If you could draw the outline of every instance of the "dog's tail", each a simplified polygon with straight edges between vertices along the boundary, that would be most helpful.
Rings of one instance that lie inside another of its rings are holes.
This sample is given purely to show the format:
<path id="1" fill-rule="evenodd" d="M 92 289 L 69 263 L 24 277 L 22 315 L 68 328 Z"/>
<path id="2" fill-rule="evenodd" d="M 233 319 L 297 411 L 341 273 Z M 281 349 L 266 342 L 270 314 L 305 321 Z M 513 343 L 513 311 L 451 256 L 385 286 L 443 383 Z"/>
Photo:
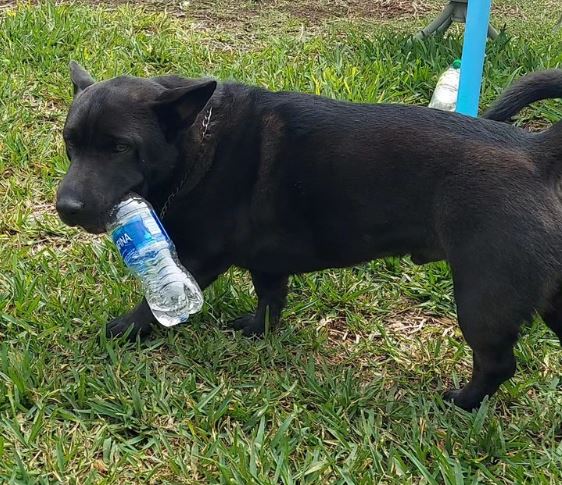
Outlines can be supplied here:
<path id="1" fill-rule="evenodd" d="M 562 69 L 550 69 L 532 73 L 522 77 L 503 92 L 500 96 L 482 116 L 482 118 L 498 121 L 502 121 L 507 122 L 524 108 L 534 102 L 541 100 L 555 98 L 562 98 Z"/>

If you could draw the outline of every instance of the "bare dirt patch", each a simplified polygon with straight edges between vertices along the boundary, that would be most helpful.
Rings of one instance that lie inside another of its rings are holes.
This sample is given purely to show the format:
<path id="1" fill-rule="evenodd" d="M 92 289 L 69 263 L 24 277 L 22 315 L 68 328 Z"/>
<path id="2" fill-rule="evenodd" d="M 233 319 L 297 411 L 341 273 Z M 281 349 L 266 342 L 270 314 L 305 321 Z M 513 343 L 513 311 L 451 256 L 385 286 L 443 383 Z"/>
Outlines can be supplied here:
<path id="1" fill-rule="evenodd" d="M 201 21 L 210 26 L 223 27 L 250 23 L 262 17 L 270 17 L 276 15 L 292 18 L 310 26 L 319 25 L 327 21 L 346 19 L 361 19 L 378 21 L 415 18 L 425 15 L 440 8 L 433 0 L 310 0 L 299 2 L 288 0 L 244 0 L 237 2 L 222 0 L 188 0 L 180 1 L 142 0 L 134 2 L 130 0 L 85 0 L 79 1 L 62 0 L 55 2 L 61 4 L 68 3 L 97 5 L 109 8 L 127 4 L 167 13 L 179 17 L 186 17 Z M 15 6 L 19 2 L 12 0 L 0 0 L 0 8 Z M 39 2 L 31 0 L 32 4 Z"/>
<path id="2" fill-rule="evenodd" d="M 383 20 L 390 20 L 400 18 L 416 17 L 426 14 L 434 9 L 431 4 L 423 1 L 407 0 L 400 1 L 390 0 L 377 0 L 371 1 L 349 0 L 347 1 L 314 1 L 305 3 L 297 2 L 284 2 L 279 6 L 281 10 L 285 10 L 294 16 L 310 23 L 319 23 L 326 20 L 345 18 L 357 18 Z"/>

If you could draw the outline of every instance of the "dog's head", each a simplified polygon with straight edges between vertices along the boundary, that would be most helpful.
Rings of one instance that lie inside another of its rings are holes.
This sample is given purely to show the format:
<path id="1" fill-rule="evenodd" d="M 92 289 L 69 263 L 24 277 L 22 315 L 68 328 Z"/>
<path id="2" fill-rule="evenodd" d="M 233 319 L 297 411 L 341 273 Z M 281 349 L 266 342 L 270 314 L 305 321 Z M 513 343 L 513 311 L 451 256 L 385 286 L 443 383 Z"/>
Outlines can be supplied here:
<path id="1" fill-rule="evenodd" d="M 71 66 L 71 77 L 74 88 L 74 99 L 68 114 L 63 132 L 70 168 L 58 188 L 56 207 L 60 217 L 68 225 L 77 225 L 92 233 L 104 232 L 111 209 L 129 192 L 135 192 L 146 198 L 153 188 L 166 183 L 178 164 L 179 148 L 179 135 L 191 126 L 214 92 L 217 83 L 212 80 L 186 81 L 178 87 L 152 79 L 120 77 L 98 83 L 81 67 L 73 62 Z"/>

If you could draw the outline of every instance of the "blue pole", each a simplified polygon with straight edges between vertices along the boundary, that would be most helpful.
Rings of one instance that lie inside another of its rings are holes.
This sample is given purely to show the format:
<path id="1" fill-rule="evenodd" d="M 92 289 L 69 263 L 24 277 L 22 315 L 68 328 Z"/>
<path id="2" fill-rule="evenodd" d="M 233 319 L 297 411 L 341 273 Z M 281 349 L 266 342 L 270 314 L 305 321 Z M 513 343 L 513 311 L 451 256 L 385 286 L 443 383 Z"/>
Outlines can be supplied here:
<path id="1" fill-rule="evenodd" d="M 461 68 L 457 106 L 457 112 L 476 117 L 478 113 L 478 109 L 488 28 L 491 6 L 491 0 L 470 0 L 468 3 L 465 33 L 464 37 Z"/>

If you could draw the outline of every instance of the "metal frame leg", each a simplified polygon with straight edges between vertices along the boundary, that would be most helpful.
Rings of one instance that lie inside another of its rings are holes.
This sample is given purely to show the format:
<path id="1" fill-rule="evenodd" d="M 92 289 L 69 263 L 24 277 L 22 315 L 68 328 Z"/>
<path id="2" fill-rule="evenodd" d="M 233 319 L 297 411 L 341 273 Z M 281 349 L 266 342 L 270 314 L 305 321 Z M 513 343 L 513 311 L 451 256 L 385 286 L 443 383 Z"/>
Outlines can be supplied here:
<path id="1" fill-rule="evenodd" d="M 436 32 L 439 28 L 443 28 L 443 33 L 451 25 L 454 8 L 453 4 L 449 3 L 444 8 L 442 12 L 426 27 L 416 34 L 415 39 L 422 39 Z M 445 29 L 442 27 L 446 25 Z"/>
<path id="2" fill-rule="evenodd" d="M 466 22 L 466 16 L 468 0 L 449 0 L 439 15 L 426 27 L 413 36 L 417 40 L 421 40 L 426 37 L 435 33 L 443 34 L 449 28 L 453 21 L 462 22 Z M 496 29 L 490 24 L 488 27 L 488 37 L 493 40 L 499 35 Z M 559 23 L 562 22 L 562 18 L 561 18 Z"/>
<path id="3" fill-rule="evenodd" d="M 497 30 L 490 24 L 488 25 L 488 29 L 487 36 L 492 40 L 493 40 L 497 38 L 499 34 Z"/>

